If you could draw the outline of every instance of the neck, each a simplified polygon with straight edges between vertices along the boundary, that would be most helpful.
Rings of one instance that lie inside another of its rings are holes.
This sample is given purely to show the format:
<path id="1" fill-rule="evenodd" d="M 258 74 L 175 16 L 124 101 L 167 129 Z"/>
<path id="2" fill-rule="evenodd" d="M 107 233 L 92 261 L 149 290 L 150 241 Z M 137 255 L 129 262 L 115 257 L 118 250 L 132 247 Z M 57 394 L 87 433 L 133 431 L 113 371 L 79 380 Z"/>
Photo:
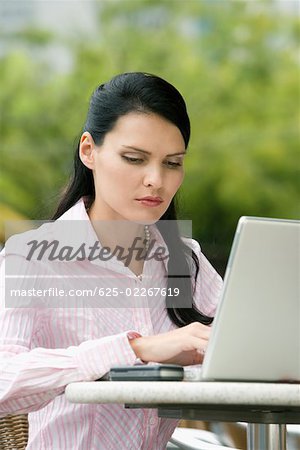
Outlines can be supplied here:
<path id="1" fill-rule="evenodd" d="M 109 247 L 113 250 L 117 245 L 126 249 L 131 246 L 136 238 L 140 238 L 139 242 L 139 246 L 143 247 L 144 243 L 143 242 L 145 238 L 144 227 L 145 226 L 125 221 L 91 221 L 101 245 Z"/>
<path id="2" fill-rule="evenodd" d="M 145 233 L 145 229 L 144 225 L 129 221 L 123 220 L 110 220 L 102 214 L 98 214 L 94 203 L 88 211 L 87 211 L 93 227 L 101 245 L 113 249 L 117 246 L 125 248 L 130 247 L 136 238 L 140 238 L 137 245 L 144 248 Z"/>

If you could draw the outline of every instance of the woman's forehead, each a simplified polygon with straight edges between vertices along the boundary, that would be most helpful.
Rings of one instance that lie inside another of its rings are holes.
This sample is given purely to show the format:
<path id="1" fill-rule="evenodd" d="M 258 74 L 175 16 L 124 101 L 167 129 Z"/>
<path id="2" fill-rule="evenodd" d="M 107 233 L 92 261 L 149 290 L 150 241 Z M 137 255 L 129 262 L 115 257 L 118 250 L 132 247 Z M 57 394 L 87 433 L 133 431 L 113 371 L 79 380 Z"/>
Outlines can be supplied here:
<path id="1" fill-rule="evenodd" d="M 115 125 L 112 129 L 106 136 L 104 141 L 119 141 L 119 145 L 126 146 L 141 150 L 146 152 L 150 152 L 153 145 L 160 147 L 161 146 L 167 146 L 166 150 L 170 149 L 170 153 L 184 153 L 185 149 L 184 141 L 181 133 L 178 127 L 171 122 L 160 116 L 155 114 L 141 113 L 128 113 L 118 119 Z"/>

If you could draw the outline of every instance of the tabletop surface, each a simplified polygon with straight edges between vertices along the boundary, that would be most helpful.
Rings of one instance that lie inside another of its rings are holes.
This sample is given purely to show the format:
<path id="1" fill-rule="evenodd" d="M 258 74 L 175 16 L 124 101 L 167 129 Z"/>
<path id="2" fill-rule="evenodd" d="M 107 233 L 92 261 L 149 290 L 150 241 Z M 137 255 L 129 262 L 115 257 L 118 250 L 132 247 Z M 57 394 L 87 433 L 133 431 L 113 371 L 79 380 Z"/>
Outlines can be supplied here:
<path id="1" fill-rule="evenodd" d="M 92 381 L 90 382 L 82 382 L 72 383 L 67 386 L 65 391 L 66 397 L 70 402 L 79 403 L 96 403 L 167 404 L 240 405 L 257 405 L 282 406 L 295 408 L 300 410 L 300 384 L 277 383 L 235 382 L 189 382 L 185 381 L 177 382 L 144 382 L 126 381 L 128 382 L 110 381 Z"/>

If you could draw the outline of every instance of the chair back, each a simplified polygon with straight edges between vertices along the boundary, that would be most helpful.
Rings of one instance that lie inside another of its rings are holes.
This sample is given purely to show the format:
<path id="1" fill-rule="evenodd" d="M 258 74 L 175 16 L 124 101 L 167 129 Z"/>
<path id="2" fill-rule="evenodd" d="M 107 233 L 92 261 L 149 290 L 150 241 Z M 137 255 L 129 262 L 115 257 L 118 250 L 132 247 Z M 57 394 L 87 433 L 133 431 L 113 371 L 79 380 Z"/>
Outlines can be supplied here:
<path id="1" fill-rule="evenodd" d="M 24 450 L 26 447 L 28 439 L 28 418 L 26 413 L 21 415 L 8 415 L 0 419 L 0 450 Z"/>

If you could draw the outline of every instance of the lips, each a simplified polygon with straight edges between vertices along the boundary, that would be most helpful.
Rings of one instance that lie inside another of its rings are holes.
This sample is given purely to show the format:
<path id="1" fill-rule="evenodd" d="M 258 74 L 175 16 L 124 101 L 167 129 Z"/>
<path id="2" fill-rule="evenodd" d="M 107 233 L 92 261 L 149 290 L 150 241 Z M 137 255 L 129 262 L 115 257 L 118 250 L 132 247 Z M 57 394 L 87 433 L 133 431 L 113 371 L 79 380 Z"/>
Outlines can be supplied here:
<path id="1" fill-rule="evenodd" d="M 162 198 L 157 196 L 158 197 L 152 196 L 147 196 L 145 197 L 136 199 L 139 201 L 148 201 L 161 202 L 159 203 L 163 202 Z"/>
<path id="2" fill-rule="evenodd" d="M 146 196 L 148 197 L 139 198 L 141 199 L 136 199 L 139 203 L 145 206 L 156 207 L 154 206 L 159 206 L 163 201 L 160 197 L 156 197 Z"/>

